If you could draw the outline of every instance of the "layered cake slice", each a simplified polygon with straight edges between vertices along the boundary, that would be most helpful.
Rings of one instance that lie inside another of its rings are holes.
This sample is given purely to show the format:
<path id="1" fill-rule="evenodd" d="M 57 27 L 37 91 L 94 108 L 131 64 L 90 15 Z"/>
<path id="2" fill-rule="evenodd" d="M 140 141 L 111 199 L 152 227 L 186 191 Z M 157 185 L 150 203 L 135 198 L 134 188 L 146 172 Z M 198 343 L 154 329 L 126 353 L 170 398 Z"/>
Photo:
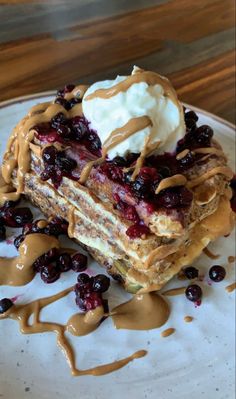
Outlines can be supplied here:
<path id="1" fill-rule="evenodd" d="M 229 234 L 233 227 L 234 219 L 230 204 L 231 193 L 229 183 L 233 175 L 221 146 L 214 138 L 212 128 L 206 125 L 198 126 L 198 117 L 193 111 L 183 109 L 170 82 L 160 75 L 134 67 L 131 76 L 119 76 L 115 79 L 95 83 L 89 87 L 69 85 L 58 92 L 54 101 L 36 105 L 16 127 L 9 140 L 2 167 L 1 202 L 17 200 L 23 193 L 47 216 L 60 216 L 69 222 L 68 235 L 86 248 L 91 255 L 131 292 L 158 290 L 184 266 L 190 264 L 210 242 L 220 236 Z"/>

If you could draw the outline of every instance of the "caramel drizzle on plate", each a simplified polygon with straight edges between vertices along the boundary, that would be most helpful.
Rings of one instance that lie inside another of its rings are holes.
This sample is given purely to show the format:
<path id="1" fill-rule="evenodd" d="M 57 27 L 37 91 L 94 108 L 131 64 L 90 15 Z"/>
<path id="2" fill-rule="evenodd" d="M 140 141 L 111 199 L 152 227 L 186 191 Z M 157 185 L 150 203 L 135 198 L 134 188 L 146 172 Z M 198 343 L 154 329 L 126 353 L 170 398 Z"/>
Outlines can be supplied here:
<path id="1" fill-rule="evenodd" d="M 111 317 L 117 329 L 146 330 L 161 327 L 168 320 L 170 312 L 169 306 L 162 297 L 154 293 L 135 295 L 131 300 L 120 305 L 114 308 L 110 314 L 105 314 L 102 306 L 84 313 L 77 313 L 70 317 L 65 325 L 52 322 L 45 322 L 40 320 L 40 313 L 42 309 L 68 295 L 73 291 L 73 287 L 69 287 L 63 291 L 49 297 L 39 299 L 24 305 L 14 305 L 6 312 L 0 315 L 0 320 L 10 318 L 19 323 L 21 333 L 26 334 L 30 334 L 48 332 L 54 332 L 57 337 L 57 343 L 68 363 L 73 376 L 90 375 L 103 375 L 119 369 L 135 359 L 140 358 L 146 355 L 148 351 L 142 350 L 138 351 L 126 358 L 107 364 L 85 370 L 76 369 L 75 353 L 65 334 L 67 332 L 75 336 L 82 336 L 90 333 L 97 329 L 104 318 Z M 30 316 L 33 316 L 33 322 L 29 323 Z"/>
<path id="2" fill-rule="evenodd" d="M 162 338 L 163 337 L 164 338 L 169 336 L 175 333 L 176 330 L 173 328 L 169 328 L 165 330 L 161 333 Z"/>
<path id="3" fill-rule="evenodd" d="M 26 235 L 25 239 L 21 244 L 19 248 L 19 254 L 17 257 L 9 258 L 4 257 L 0 259 L 0 285 L 21 286 L 26 284 L 30 282 L 35 276 L 35 272 L 32 266 L 36 259 L 42 255 L 46 253 L 51 249 L 60 247 L 59 241 L 54 237 L 43 234 L 39 234 L 35 233 Z"/>
<path id="4" fill-rule="evenodd" d="M 235 282 L 231 284 L 226 287 L 225 286 L 226 291 L 230 293 L 234 291 L 236 288 L 236 282 Z"/>
<path id="5" fill-rule="evenodd" d="M 184 321 L 188 323 L 193 321 L 195 319 L 191 316 L 185 316 L 184 319 Z"/>
<path id="6" fill-rule="evenodd" d="M 185 293 L 186 289 L 186 287 L 180 287 L 178 288 L 170 289 L 166 291 L 162 292 L 162 295 L 166 296 L 170 296 L 183 295 Z"/>
<path id="7" fill-rule="evenodd" d="M 213 254 L 207 247 L 203 249 L 203 251 L 209 258 L 215 260 L 213 259 L 217 259 L 221 256 L 218 254 Z"/>

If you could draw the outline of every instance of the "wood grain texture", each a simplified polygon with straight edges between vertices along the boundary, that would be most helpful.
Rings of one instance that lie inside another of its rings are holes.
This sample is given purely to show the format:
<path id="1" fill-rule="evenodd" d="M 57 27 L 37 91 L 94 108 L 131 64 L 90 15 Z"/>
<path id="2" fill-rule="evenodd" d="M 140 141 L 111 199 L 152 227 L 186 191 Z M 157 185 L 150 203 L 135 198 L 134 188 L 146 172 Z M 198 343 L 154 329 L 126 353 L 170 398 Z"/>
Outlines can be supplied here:
<path id="1" fill-rule="evenodd" d="M 42 0 L 24 0 L 0 1 L 0 100 L 36 92 L 58 88 L 69 82 L 91 83 L 95 80 L 113 77 L 117 74 L 128 74 L 134 64 L 159 72 L 171 78 L 182 100 L 211 111 L 231 121 L 235 121 L 235 99 L 234 84 L 235 68 L 234 49 L 235 45 L 234 34 L 234 15 L 235 11 L 234 0 L 157 0 Z"/>

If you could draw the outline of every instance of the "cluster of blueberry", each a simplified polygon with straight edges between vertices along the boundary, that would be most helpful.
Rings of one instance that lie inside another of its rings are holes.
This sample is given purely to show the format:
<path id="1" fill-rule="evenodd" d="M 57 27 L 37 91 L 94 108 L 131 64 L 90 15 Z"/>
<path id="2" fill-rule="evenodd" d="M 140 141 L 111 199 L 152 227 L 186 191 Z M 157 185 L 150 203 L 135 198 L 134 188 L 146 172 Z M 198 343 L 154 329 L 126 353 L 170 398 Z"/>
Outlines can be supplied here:
<path id="1" fill-rule="evenodd" d="M 106 276 L 102 274 L 99 274 L 93 277 L 85 273 L 78 274 L 77 283 L 75 286 L 74 290 L 76 297 L 75 301 L 78 306 L 81 310 L 86 311 L 92 310 L 99 306 L 103 306 L 105 311 L 108 311 L 108 303 L 101 295 L 108 290 L 110 285 L 110 279 Z"/>
<path id="2" fill-rule="evenodd" d="M 15 202 L 11 201 L 6 201 L 3 207 L 0 208 L 0 241 L 2 241 L 6 239 L 6 227 L 4 226 L 16 228 L 22 227 L 26 224 L 31 222 L 33 220 L 33 216 L 31 211 L 29 208 L 23 207 L 19 208 L 15 208 L 19 201 Z"/>
<path id="3" fill-rule="evenodd" d="M 191 284 L 186 288 L 185 292 L 186 298 L 198 305 L 200 306 L 203 293 L 201 287 L 197 284 Z M 212 281 L 217 282 L 223 281 L 226 275 L 226 271 L 225 268 L 219 265 L 213 265 L 209 270 L 209 277 Z M 197 279 L 199 276 L 199 270 L 194 267 L 190 266 L 184 269 L 184 273 L 187 278 L 191 280 L 193 279 Z"/>

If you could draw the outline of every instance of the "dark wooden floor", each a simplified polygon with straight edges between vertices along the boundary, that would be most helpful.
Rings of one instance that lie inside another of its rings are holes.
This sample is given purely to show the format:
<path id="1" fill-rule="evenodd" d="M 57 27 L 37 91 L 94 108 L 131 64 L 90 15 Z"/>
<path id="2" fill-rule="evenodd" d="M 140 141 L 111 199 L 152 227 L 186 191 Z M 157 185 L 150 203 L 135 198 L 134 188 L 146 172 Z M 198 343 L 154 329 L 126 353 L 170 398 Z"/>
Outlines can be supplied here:
<path id="1" fill-rule="evenodd" d="M 98 79 L 110 78 L 118 74 L 128 74 L 134 64 L 147 69 L 155 70 L 170 77 L 182 100 L 215 113 L 231 121 L 235 120 L 235 103 L 234 80 L 235 68 L 234 43 L 234 0 L 60 0 L 0 1 L 0 101 L 29 93 L 58 88 L 69 82 L 92 82 Z"/>

